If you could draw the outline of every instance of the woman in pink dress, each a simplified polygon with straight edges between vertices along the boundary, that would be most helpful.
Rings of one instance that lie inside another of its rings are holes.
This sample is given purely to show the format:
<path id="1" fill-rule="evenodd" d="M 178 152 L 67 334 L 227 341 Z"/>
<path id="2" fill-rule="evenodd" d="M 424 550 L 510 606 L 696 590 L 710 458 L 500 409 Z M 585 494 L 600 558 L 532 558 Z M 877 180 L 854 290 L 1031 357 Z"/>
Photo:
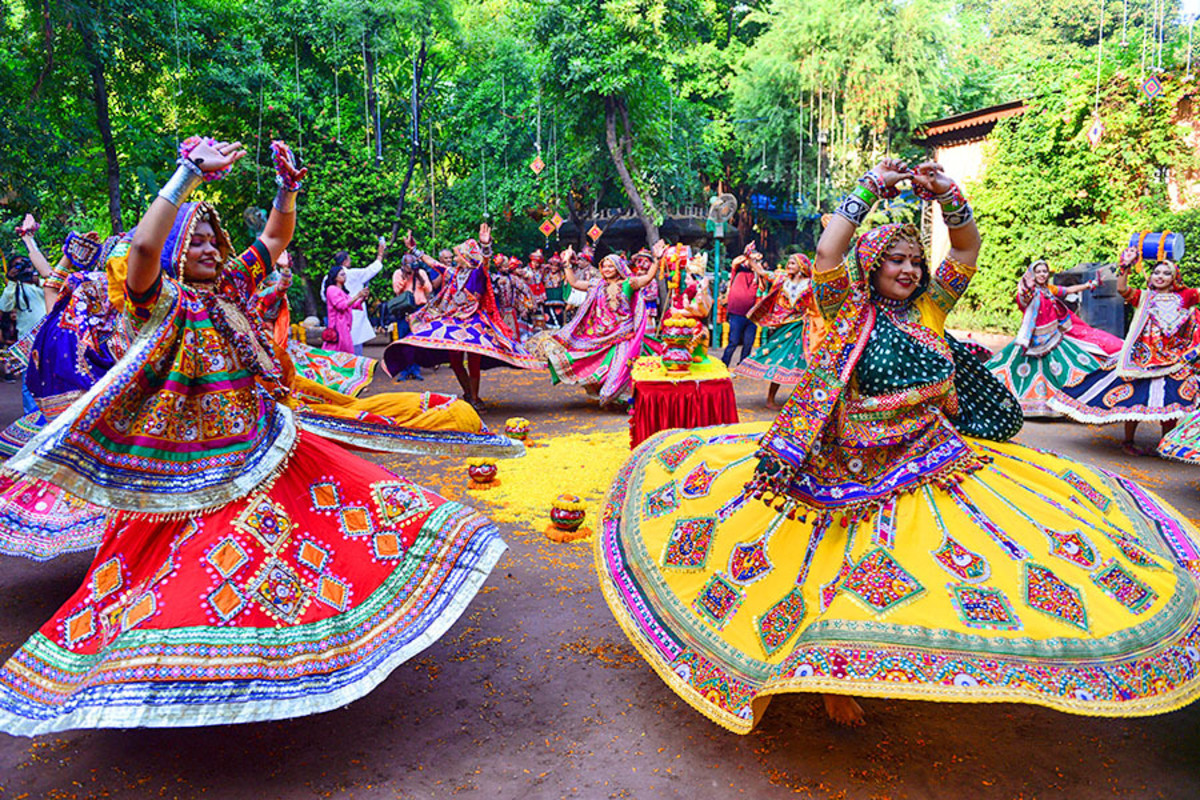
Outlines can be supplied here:
<path id="1" fill-rule="evenodd" d="M 336 333 L 336 339 L 326 342 L 326 349 L 354 354 L 354 347 L 351 330 L 353 310 L 362 308 L 368 292 L 366 287 L 352 296 L 345 288 L 347 273 L 342 266 L 336 265 L 329 271 L 326 282 L 327 318 L 327 329 Z"/>
<path id="2" fill-rule="evenodd" d="M 1060 394 L 1064 387 L 1077 383 L 1121 349 L 1122 339 L 1089 326 L 1067 307 L 1065 300 L 1072 294 L 1093 290 L 1101 283 L 1100 278 L 1070 287 L 1059 287 L 1050 283 L 1051 271 L 1046 261 L 1038 260 L 1033 263 L 1022 278 L 1015 295 L 1015 302 L 1023 312 L 1022 324 L 1014 340 L 989 359 L 987 366 L 1018 399 L 1025 417 L 1054 417 L 1062 414 L 1050 407 L 1049 400 Z"/>
<path id="3" fill-rule="evenodd" d="M 590 397 L 598 399 L 604 405 L 621 399 L 631 389 L 631 363 L 637 357 L 657 351 L 646 337 L 649 326 L 642 289 L 654 280 L 653 271 L 634 276 L 624 259 L 611 254 L 600 261 L 600 277 L 589 281 L 581 279 L 569 265 L 566 271 L 567 284 L 587 295 L 572 320 L 560 330 L 537 335 L 531 343 L 534 350 L 546 358 L 554 383 L 583 384 Z"/>
<path id="4" fill-rule="evenodd" d="M 1121 256 L 1117 291 L 1136 311 L 1120 352 L 1101 367 L 1066 388 L 1049 402 L 1051 407 L 1078 421 L 1093 424 L 1125 422 L 1125 436 L 1121 448 L 1129 455 L 1147 454 L 1133 439 L 1140 421 L 1159 421 L 1163 436 L 1172 430 L 1178 420 L 1194 411 L 1199 385 L 1187 355 L 1200 344 L 1200 321 L 1196 314 L 1200 293 L 1181 284 L 1177 265 L 1169 261 L 1161 261 L 1153 265 L 1146 277 L 1147 289 L 1141 290 L 1129 287 L 1128 273 L 1140 256 L 1134 248 L 1128 248 Z"/>

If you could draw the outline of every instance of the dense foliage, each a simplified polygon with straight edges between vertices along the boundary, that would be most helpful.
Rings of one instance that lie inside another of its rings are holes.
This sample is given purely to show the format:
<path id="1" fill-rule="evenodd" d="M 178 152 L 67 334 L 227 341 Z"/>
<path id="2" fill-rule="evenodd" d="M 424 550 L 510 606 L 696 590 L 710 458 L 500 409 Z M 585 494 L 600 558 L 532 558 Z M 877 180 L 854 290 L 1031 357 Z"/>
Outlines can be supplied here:
<path id="1" fill-rule="evenodd" d="M 759 230 L 772 248 L 811 247 L 820 220 L 867 165 L 885 154 L 921 159 L 911 133 L 919 122 L 1023 97 L 1032 110 L 1000 126 L 993 137 L 991 170 L 971 192 L 986 237 L 982 268 L 967 304 L 982 318 L 1005 322 L 1012 282 L 1032 257 L 1045 255 L 1061 266 L 1108 258 L 1133 228 L 1200 231 L 1183 195 L 1169 196 L 1169 185 L 1187 185 L 1193 170 L 1192 80 L 1185 73 L 1188 33 L 1175 3 L 1146 0 L 1105 5 L 1103 53 L 1099 59 L 1100 5 L 1090 0 L 670 0 L 214 0 L 10 0 L 0 6 L 0 221 L 0 249 L 12 252 L 14 223 L 28 210 L 42 218 L 47 243 L 71 229 L 131 227 L 170 171 L 178 138 L 201 131 L 244 141 L 250 153 L 230 179 L 205 190 L 230 219 L 268 205 L 274 190 L 266 145 L 277 136 L 294 144 L 311 167 L 296 244 L 302 272 L 319 276 L 335 251 L 346 247 L 361 264 L 373 256 L 375 238 L 412 229 L 432 247 L 471 235 L 484 213 L 493 220 L 500 249 L 524 251 L 549 243 L 537 225 L 559 213 L 575 236 L 598 208 L 634 207 L 649 236 L 673 210 L 706 203 L 716 191 L 732 191 L 743 204 L 736 223 L 745 236 Z M 1097 67 L 1104 136 L 1095 148 L 1086 139 L 1095 117 Z M 1164 95 L 1149 102 L 1138 88 L 1147 74 L 1159 74 Z"/>

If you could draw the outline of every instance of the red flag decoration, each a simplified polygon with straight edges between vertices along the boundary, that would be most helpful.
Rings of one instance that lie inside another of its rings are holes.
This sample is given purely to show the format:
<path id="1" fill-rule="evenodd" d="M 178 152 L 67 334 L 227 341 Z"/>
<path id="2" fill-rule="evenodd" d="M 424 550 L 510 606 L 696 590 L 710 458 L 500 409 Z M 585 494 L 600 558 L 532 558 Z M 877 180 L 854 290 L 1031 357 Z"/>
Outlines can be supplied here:
<path id="1" fill-rule="evenodd" d="M 546 165 L 539 153 L 530 165 L 531 170 L 538 176 L 545 169 Z"/>
<path id="2" fill-rule="evenodd" d="M 1153 101 L 1161 93 L 1163 89 L 1162 85 L 1156 77 L 1152 75 L 1147 78 L 1140 87 L 1149 100 Z"/>
<path id="3" fill-rule="evenodd" d="M 587 231 L 587 235 L 595 242 L 602 236 L 603 232 L 596 224 L 592 224 L 594 225 Z"/>
<path id="4" fill-rule="evenodd" d="M 1104 127 L 1102 123 L 1099 119 L 1095 119 L 1093 124 L 1089 130 L 1088 129 L 1087 137 L 1090 143 L 1093 148 L 1097 146 L 1101 140 L 1104 132 Z"/>

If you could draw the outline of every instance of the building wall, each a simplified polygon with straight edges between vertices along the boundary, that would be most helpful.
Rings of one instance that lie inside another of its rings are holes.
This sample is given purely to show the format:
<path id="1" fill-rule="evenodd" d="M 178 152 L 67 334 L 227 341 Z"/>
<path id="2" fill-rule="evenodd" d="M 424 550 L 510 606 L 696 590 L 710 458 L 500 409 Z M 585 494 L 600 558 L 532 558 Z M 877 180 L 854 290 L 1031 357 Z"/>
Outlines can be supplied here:
<path id="1" fill-rule="evenodd" d="M 986 141 L 981 139 L 972 141 L 937 147 L 934 152 L 934 160 L 942 165 L 947 175 L 963 186 L 979 179 L 982 175 L 986 166 Z M 948 233 L 939 212 L 932 213 L 931 249 L 928 260 L 929 264 L 936 265 L 945 257 L 949 249 Z"/>

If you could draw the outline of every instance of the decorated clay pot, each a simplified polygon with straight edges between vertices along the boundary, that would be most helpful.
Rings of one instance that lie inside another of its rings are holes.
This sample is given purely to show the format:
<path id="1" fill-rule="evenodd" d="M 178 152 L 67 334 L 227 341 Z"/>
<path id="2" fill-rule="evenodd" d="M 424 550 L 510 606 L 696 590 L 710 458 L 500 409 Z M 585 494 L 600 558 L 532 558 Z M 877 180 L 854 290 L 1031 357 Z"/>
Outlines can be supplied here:
<path id="1" fill-rule="evenodd" d="M 555 528 L 568 532 L 573 532 L 579 529 L 586 516 L 586 506 L 578 496 L 570 494 L 561 494 L 553 501 L 550 515 L 551 521 Z"/>
<path id="2" fill-rule="evenodd" d="M 504 432 L 506 436 L 519 441 L 524 441 L 528 434 L 530 427 L 530 422 L 524 418 L 516 417 L 506 420 Z"/>
<path id="3" fill-rule="evenodd" d="M 498 468 L 494 459 L 471 459 L 467 465 L 467 472 L 473 484 L 480 485 L 488 485 L 494 481 L 498 472 Z"/>
<path id="4" fill-rule="evenodd" d="M 666 350 L 661 357 L 664 368 L 669 372 L 676 373 L 680 373 L 689 371 L 692 363 L 692 356 L 687 350 L 681 347 L 671 347 Z"/>

